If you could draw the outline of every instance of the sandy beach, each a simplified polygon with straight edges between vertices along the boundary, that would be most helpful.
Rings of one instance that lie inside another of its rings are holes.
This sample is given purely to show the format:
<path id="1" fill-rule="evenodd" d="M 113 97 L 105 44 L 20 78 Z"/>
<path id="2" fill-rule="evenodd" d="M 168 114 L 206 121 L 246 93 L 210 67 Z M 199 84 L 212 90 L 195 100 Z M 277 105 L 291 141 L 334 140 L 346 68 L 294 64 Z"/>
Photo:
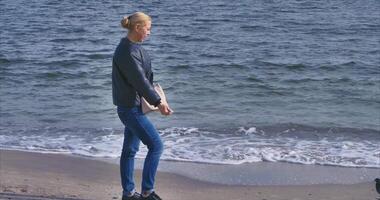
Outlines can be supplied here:
<path id="1" fill-rule="evenodd" d="M 64 200 L 76 199 L 97 200 L 120 199 L 121 189 L 119 182 L 119 166 L 115 164 L 73 156 L 57 154 L 46 154 L 4 150 L 0 150 L 0 199 L 29 200 L 66 199 Z M 245 199 L 256 200 L 323 200 L 345 200 L 349 199 L 356 200 L 374 200 L 377 196 L 373 182 L 366 182 L 355 184 L 331 184 L 275 186 L 254 186 L 224 185 L 195 180 L 174 174 L 165 172 L 158 172 L 156 191 L 161 195 L 164 200 L 217 200 L 228 199 L 241 200 Z M 136 181 L 138 186 L 141 180 L 140 175 L 141 171 L 137 169 L 136 176 Z"/>

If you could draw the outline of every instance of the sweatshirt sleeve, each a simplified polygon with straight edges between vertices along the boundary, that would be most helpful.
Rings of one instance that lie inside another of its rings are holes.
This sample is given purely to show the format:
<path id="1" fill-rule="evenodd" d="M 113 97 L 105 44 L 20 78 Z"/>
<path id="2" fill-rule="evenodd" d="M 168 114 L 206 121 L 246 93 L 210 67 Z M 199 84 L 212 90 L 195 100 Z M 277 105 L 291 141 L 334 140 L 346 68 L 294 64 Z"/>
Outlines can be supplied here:
<path id="1" fill-rule="evenodd" d="M 128 82 L 135 88 L 138 93 L 146 99 L 149 104 L 157 106 L 160 103 L 161 99 L 150 82 L 147 78 L 145 74 L 145 72 L 142 66 L 142 59 L 139 50 L 135 50 L 130 52 L 126 55 L 121 57 L 119 65 L 120 70 L 122 73 L 124 77 L 126 77 Z"/>

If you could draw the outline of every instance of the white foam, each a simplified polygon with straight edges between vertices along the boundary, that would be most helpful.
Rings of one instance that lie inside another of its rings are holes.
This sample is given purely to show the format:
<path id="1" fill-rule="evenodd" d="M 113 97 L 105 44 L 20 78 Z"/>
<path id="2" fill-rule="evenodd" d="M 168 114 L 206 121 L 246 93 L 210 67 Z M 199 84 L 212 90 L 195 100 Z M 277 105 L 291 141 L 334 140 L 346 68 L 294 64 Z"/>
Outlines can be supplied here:
<path id="1" fill-rule="evenodd" d="M 162 159 L 168 160 L 226 164 L 239 164 L 249 162 L 259 162 L 263 161 L 276 162 L 286 162 L 308 164 L 330 165 L 352 167 L 369 167 L 380 168 L 380 145 L 374 142 L 365 140 L 359 141 L 352 141 L 341 138 L 334 140 L 324 138 L 319 140 L 311 140 L 280 136 L 276 137 L 267 137 L 258 132 L 255 127 L 247 128 L 241 127 L 232 134 L 221 134 L 213 132 L 201 130 L 193 127 L 187 128 L 180 128 L 172 127 L 160 131 L 165 148 Z M 70 153 L 84 156 L 118 158 L 120 154 L 123 142 L 123 138 L 122 131 L 118 131 L 111 128 L 103 129 L 102 135 L 91 137 L 91 132 L 84 138 L 77 135 L 62 134 L 57 137 L 47 136 L 49 134 L 35 135 L 0 135 L 0 148 L 7 149 L 14 149 L 47 152 Z M 137 155 L 138 158 L 144 158 L 147 152 L 147 148 L 143 145 L 140 145 L 140 150 Z"/>
<path id="2" fill-rule="evenodd" d="M 240 127 L 237 132 L 239 133 L 243 133 L 245 135 L 254 134 L 252 133 L 257 133 L 256 127 L 251 127 L 247 129 L 244 128 L 246 127 Z"/>

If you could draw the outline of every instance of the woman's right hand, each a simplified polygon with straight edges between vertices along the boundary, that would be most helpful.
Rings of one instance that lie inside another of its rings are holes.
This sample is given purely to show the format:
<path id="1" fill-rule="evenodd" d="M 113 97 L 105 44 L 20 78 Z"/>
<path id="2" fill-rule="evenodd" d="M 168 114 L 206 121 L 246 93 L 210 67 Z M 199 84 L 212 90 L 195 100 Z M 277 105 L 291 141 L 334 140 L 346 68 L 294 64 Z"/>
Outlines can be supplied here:
<path id="1" fill-rule="evenodd" d="M 162 115 L 171 115 L 173 112 L 174 111 L 170 108 L 168 104 L 164 103 L 160 103 L 158 106 L 159 109 Z"/>

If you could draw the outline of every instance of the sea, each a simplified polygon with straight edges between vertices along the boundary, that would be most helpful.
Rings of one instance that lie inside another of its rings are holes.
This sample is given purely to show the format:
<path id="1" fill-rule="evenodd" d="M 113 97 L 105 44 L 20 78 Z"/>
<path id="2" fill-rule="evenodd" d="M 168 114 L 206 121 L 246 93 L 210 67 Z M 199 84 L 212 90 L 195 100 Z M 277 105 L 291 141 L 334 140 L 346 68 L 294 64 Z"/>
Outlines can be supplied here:
<path id="1" fill-rule="evenodd" d="M 150 37 L 142 44 L 151 56 L 155 79 L 163 88 L 174 113 L 170 116 L 162 116 L 158 113 L 151 113 L 147 115 L 159 131 L 165 147 L 162 160 L 173 161 L 233 165 L 263 162 L 279 162 L 361 168 L 380 168 L 380 27 L 380 0 L 243 0 L 239 1 L 221 0 L 199 1 L 191 0 L 113 1 L 93 0 L 89 1 L 77 0 L 0 0 L 0 149 L 7 149 L 77 155 L 94 158 L 119 158 L 122 145 L 124 128 L 117 115 L 115 106 L 112 102 L 112 82 L 111 77 L 113 53 L 119 41 L 128 33 L 119 25 L 122 17 L 140 10 L 152 16 L 152 31 Z M 147 150 L 142 144 L 137 157 L 144 158 Z"/>

